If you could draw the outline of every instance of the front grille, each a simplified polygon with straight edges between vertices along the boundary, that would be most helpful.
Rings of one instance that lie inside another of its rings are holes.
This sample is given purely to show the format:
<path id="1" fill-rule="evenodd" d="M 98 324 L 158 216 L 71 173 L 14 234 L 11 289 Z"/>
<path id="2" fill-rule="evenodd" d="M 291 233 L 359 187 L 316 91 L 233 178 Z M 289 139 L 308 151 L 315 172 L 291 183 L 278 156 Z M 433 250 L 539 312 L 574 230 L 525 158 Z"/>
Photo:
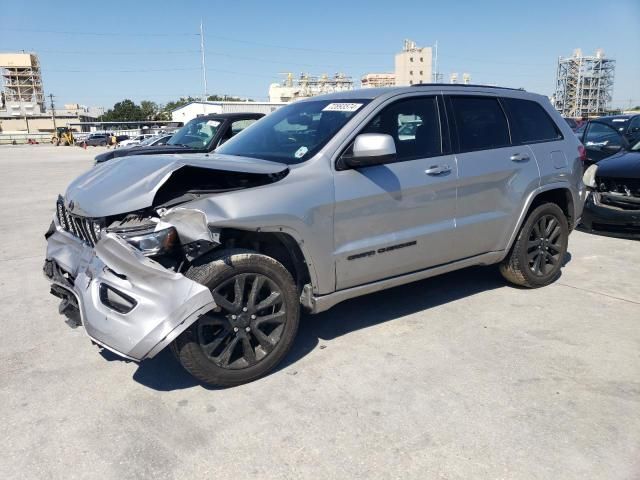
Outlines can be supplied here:
<path id="1" fill-rule="evenodd" d="M 64 204 L 63 198 L 59 195 L 56 206 L 56 215 L 59 225 L 66 231 L 79 238 L 93 248 L 100 238 L 100 233 L 102 226 L 102 220 L 75 215 L 70 213 Z"/>
<path id="2" fill-rule="evenodd" d="M 603 192 L 610 192 L 628 196 L 640 198 L 640 179 L 632 178 L 606 178 L 596 177 L 596 182 L 598 186 L 598 191 Z"/>
<path id="3" fill-rule="evenodd" d="M 640 197 L 633 197 L 617 194 L 615 195 L 611 194 L 601 193 L 600 200 L 601 204 L 619 208 L 622 209 L 635 211 L 640 210 Z"/>

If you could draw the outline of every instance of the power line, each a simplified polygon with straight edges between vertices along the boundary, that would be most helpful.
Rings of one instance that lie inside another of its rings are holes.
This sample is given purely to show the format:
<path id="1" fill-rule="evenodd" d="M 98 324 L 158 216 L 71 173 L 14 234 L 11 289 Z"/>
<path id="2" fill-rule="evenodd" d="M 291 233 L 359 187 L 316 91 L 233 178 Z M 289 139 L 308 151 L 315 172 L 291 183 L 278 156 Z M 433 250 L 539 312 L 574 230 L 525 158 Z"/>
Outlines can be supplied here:
<path id="1" fill-rule="evenodd" d="M 166 72 L 189 71 L 201 71 L 201 68 L 193 67 L 194 68 L 187 67 L 189 68 L 174 68 L 152 69 L 103 69 L 97 70 L 81 69 L 59 70 L 47 70 L 51 73 L 147 73 Z M 276 74 L 268 75 L 251 72 L 242 72 L 230 70 L 211 68 L 207 67 L 205 71 L 211 72 L 264 78 L 272 79 L 279 78 Z"/>
<path id="2" fill-rule="evenodd" d="M 198 36 L 197 33 L 178 32 L 166 33 L 141 33 L 119 32 L 105 32 L 67 31 L 49 30 L 27 29 L 5 28 L 4 31 L 10 31 L 28 33 L 41 33 L 67 35 L 88 36 L 133 36 L 142 37 L 155 36 L 160 37 L 183 36 Z"/>
<path id="3" fill-rule="evenodd" d="M 328 50 L 311 48 L 269 44 L 247 40 L 220 36 L 214 35 L 210 35 L 209 38 L 246 44 L 259 46 L 267 48 L 310 52 L 336 54 L 353 55 L 395 55 L 395 53 L 385 52 L 365 52 L 343 51 Z"/>
<path id="4" fill-rule="evenodd" d="M 247 60 L 264 63 L 268 63 L 282 65 L 288 64 L 290 65 L 317 68 L 334 68 L 340 70 L 354 69 L 353 64 L 333 64 L 311 63 L 303 63 L 292 61 L 269 60 L 264 58 L 254 57 L 250 57 L 214 51 L 207 50 L 208 55 L 220 56 L 232 59 Z M 373 70 L 378 69 L 380 70 L 389 68 L 389 65 L 382 66 L 378 65 L 373 66 L 369 65 L 363 67 L 355 67 L 361 69 L 369 69 Z"/>
<path id="5" fill-rule="evenodd" d="M 140 55 L 144 56 L 149 55 L 176 55 L 195 54 L 199 53 L 199 50 L 178 50 L 164 51 L 160 50 L 148 51 L 121 51 L 115 52 L 111 50 L 59 50 L 37 49 L 33 49 L 39 53 L 79 55 L 102 55 L 119 56 L 123 55 L 125 56 Z"/>
<path id="6" fill-rule="evenodd" d="M 128 69 L 106 70 L 85 70 L 81 69 L 75 70 L 48 70 L 48 72 L 55 73 L 146 73 L 161 72 L 184 71 L 188 71 L 201 70 L 198 68 L 167 68 L 165 69 Z"/>

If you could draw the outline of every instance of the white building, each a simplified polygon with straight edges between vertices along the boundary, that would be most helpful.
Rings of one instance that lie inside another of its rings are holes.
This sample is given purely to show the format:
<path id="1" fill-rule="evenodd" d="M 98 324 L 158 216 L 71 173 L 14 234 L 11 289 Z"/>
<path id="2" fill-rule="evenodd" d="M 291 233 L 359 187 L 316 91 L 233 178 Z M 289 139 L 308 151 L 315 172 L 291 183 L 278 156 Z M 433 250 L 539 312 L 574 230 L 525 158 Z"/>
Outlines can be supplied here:
<path id="1" fill-rule="evenodd" d="M 406 86 L 416 84 L 432 82 L 432 76 L 433 60 L 431 47 L 417 47 L 416 43 L 410 40 L 404 40 L 403 51 L 395 55 L 395 85 L 400 86 Z"/>
<path id="2" fill-rule="evenodd" d="M 209 114 L 246 112 L 253 113 L 260 113 L 269 114 L 287 103 L 281 102 L 258 102 L 248 101 L 244 102 L 234 101 L 195 101 L 174 109 L 171 113 L 172 121 L 185 123 L 196 117 Z"/>

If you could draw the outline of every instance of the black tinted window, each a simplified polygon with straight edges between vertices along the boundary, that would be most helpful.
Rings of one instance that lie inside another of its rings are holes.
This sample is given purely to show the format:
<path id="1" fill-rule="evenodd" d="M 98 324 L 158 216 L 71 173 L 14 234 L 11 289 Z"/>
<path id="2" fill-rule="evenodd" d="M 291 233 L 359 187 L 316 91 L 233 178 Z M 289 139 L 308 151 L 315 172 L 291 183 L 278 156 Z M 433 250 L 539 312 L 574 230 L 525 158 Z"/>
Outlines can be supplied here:
<path id="1" fill-rule="evenodd" d="M 560 139 L 563 137 L 553 121 L 541 106 L 537 103 L 533 101 L 510 98 L 503 98 L 509 111 L 512 122 L 512 132 L 514 137 L 514 141 L 518 143 L 527 143 Z"/>
<path id="2" fill-rule="evenodd" d="M 440 127 L 437 103 L 435 97 L 429 98 L 415 98 L 398 101 L 382 110 L 365 128 L 361 133 L 384 133 L 392 136 L 396 146 L 397 160 L 404 160 L 434 156 L 442 154 Z"/>
<path id="3" fill-rule="evenodd" d="M 497 99 L 492 97 L 472 97 L 463 96 L 459 97 L 451 97 L 456 125 L 461 151 L 467 151 L 497 148 L 510 145 L 509 133 L 506 118 Z"/>

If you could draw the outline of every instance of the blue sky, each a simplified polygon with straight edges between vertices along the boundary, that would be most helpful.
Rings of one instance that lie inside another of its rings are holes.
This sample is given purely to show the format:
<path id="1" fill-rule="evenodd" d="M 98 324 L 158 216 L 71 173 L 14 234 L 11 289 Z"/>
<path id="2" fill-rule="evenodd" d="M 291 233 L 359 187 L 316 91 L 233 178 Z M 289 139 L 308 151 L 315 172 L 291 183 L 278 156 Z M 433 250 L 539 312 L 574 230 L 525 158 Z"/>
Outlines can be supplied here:
<path id="1" fill-rule="evenodd" d="M 586 55 L 600 48 L 617 60 L 614 106 L 640 105 L 640 0 L 587 1 L 414 1 L 288 1 L 167 1 L 53 2 L 33 0 L 26 2 L 0 0 L 0 51 L 35 51 L 40 56 L 46 93 L 56 94 L 58 104 L 73 102 L 109 107 L 122 98 L 147 99 L 161 103 L 186 95 L 202 95 L 198 30 L 201 17 L 204 21 L 209 93 L 228 94 L 266 100 L 269 84 L 282 78 L 281 72 L 308 72 L 313 74 L 343 72 L 358 78 L 366 72 L 393 71 L 393 57 L 406 37 L 423 46 L 439 43 L 439 69 L 447 80 L 450 72 L 470 72 L 474 82 L 518 87 L 548 95 L 553 93 L 557 56 L 568 56 L 579 46 Z"/>

